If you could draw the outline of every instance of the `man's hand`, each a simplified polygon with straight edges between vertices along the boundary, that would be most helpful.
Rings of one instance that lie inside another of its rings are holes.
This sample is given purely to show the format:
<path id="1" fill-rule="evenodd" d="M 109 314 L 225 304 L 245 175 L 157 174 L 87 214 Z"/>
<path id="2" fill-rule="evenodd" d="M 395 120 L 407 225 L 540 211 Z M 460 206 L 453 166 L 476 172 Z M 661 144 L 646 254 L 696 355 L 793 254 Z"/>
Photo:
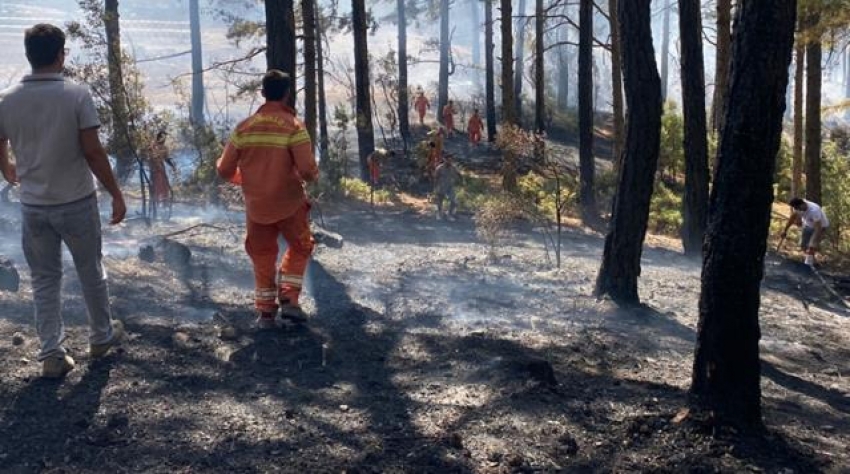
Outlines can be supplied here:
<path id="1" fill-rule="evenodd" d="M 17 185 L 19 183 L 16 171 L 16 165 L 10 162 L 2 171 L 3 176 L 5 180 L 9 183 L 13 185 Z"/>
<path id="2" fill-rule="evenodd" d="M 119 194 L 118 196 L 113 196 L 112 203 L 112 217 L 110 221 L 110 225 L 116 225 L 120 223 L 124 220 L 127 211 L 125 202 L 122 195 Z"/>

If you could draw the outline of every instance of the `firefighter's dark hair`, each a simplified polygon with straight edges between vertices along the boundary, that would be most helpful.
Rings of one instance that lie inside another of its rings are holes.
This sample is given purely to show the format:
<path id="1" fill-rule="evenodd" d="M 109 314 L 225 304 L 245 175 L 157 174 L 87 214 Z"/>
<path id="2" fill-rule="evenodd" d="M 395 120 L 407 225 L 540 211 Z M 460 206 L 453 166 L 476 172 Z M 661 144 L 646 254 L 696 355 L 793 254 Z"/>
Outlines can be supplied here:
<path id="1" fill-rule="evenodd" d="M 284 99 L 289 92 L 291 85 L 291 80 L 290 75 L 282 71 L 276 69 L 272 69 L 265 74 L 262 81 L 262 90 L 265 98 L 270 101 L 280 101 Z"/>

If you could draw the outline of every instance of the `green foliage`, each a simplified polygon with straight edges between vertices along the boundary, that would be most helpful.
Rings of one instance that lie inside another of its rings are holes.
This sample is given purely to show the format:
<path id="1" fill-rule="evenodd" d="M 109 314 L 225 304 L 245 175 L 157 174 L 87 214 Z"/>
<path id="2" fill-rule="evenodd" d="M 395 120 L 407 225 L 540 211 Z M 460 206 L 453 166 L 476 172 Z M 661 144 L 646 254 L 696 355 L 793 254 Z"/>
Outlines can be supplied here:
<path id="1" fill-rule="evenodd" d="M 683 222 L 682 213 L 682 197 L 678 194 L 662 181 L 656 181 L 650 207 L 649 224 L 650 231 L 657 234 L 664 234 L 674 236 L 678 235 Z"/>
<path id="2" fill-rule="evenodd" d="M 850 160 L 846 150 L 842 150 L 838 143 L 834 141 L 829 141 L 824 144 L 822 165 L 823 207 L 830 222 L 830 240 L 838 243 L 837 248 L 840 252 L 847 252 L 850 247 L 842 236 L 846 233 L 847 227 L 850 222 L 850 182 L 847 178 L 850 174 Z"/>
<path id="3" fill-rule="evenodd" d="M 774 179 L 775 199 L 783 202 L 787 202 L 794 196 L 791 196 L 791 188 L 793 176 L 792 170 L 793 152 L 792 145 L 788 142 L 787 137 L 783 137 L 780 144 L 780 148 L 777 157 L 776 170 Z"/>
<path id="4" fill-rule="evenodd" d="M 370 202 L 370 188 L 369 184 L 359 179 L 343 177 L 340 181 L 340 192 L 346 197 L 365 202 Z M 387 204 L 392 202 L 396 197 L 392 191 L 382 188 L 374 190 L 374 202 L 377 204 Z"/>
<path id="5" fill-rule="evenodd" d="M 576 177 L 568 173 L 564 173 L 557 176 L 545 176 L 538 173 L 530 173 L 521 177 L 518 182 L 519 194 L 534 204 L 540 214 L 554 219 L 557 213 L 557 195 L 559 186 L 563 203 L 562 212 L 568 210 L 575 210 L 577 205 L 578 189 L 578 183 Z"/>
<path id="6" fill-rule="evenodd" d="M 684 123 L 683 118 L 674 102 L 666 102 L 662 120 L 661 137 L 659 155 L 658 168 L 659 174 L 673 179 L 684 172 L 684 147 L 683 143 L 684 131 Z"/>
<path id="7" fill-rule="evenodd" d="M 485 178 L 461 171 L 463 177 L 456 189 L 456 199 L 458 210 L 465 212 L 473 212 L 481 207 L 492 194 L 492 189 L 489 182 Z"/>

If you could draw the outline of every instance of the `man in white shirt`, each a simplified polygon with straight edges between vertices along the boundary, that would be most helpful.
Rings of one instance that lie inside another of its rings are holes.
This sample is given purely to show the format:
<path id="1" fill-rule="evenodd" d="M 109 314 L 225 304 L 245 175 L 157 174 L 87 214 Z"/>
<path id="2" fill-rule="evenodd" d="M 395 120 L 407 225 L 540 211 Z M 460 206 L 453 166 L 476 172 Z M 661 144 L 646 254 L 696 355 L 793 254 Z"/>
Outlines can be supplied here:
<path id="1" fill-rule="evenodd" d="M 795 196 L 789 203 L 792 209 L 791 215 L 783 231 L 782 236 L 783 239 L 787 237 L 787 232 L 791 225 L 802 225 L 802 236 L 800 244 L 800 249 L 806 252 L 806 263 L 810 265 L 814 265 L 814 258 L 820 242 L 824 234 L 829 226 L 829 222 L 821 207 L 815 203 Z"/>
<path id="2" fill-rule="evenodd" d="M 9 184 L 19 184 L 22 215 L 22 243 L 25 256 L 31 271 L 36 327 L 41 343 L 38 360 L 42 362 L 42 376 L 58 379 L 74 368 L 75 363 L 62 346 L 66 335 L 61 314 L 62 242 L 66 245 L 73 258 L 87 307 L 90 326 L 90 355 L 94 358 L 105 355 L 123 337 L 123 329 L 119 322 L 112 320 L 106 276 L 102 263 L 100 218 L 93 174 L 112 196 L 112 225 L 121 222 L 127 213 L 124 200 L 98 136 L 99 118 L 88 88 L 66 80 L 62 74 L 65 58 L 65 34 L 55 25 L 37 24 L 25 32 L 25 51 L 33 71 L 17 85 L 0 93 L 0 172 Z M 14 152 L 15 162 L 9 160 L 9 142 Z"/>

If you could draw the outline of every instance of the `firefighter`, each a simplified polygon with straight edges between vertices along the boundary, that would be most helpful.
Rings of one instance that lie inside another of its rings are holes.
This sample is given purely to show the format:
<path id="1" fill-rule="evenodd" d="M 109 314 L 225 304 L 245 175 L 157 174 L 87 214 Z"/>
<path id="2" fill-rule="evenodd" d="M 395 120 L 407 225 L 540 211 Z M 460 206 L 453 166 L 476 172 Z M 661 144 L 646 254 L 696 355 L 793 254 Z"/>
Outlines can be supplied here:
<path id="1" fill-rule="evenodd" d="M 252 261 L 255 275 L 255 307 L 258 315 L 257 324 L 261 329 L 275 328 L 278 309 L 282 318 L 295 322 L 306 322 L 306 315 L 299 305 L 304 273 L 315 244 L 310 230 L 309 217 L 310 205 L 303 184 L 317 180 L 319 173 L 309 135 L 302 122 L 295 117 L 295 111 L 287 105 L 292 83 L 289 75 L 279 70 L 269 70 L 262 80 L 262 93 L 266 100 L 256 113 L 239 124 L 231 136 L 217 165 L 218 174 L 225 180 L 241 185 L 245 199 L 247 222 L 246 250 Z M 287 249 L 279 265 L 277 261 L 279 235 L 287 241 Z"/>
<path id="2" fill-rule="evenodd" d="M 430 103 L 425 95 L 423 91 L 420 90 L 418 95 L 414 102 L 414 107 L 418 113 L 419 119 L 419 124 L 424 126 L 424 118 L 427 110 L 430 109 Z"/>
<path id="3" fill-rule="evenodd" d="M 149 155 L 149 163 L 151 174 L 151 197 L 152 205 L 155 209 L 159 206 L 166 206 L 171 201 L 171 187 L 165 165 L 167 164 L 176 174 L 177 170 L 176 165 L 169 155 L 166 145 L 167 132 L 162 130 L 157 133 L 154 143 L 151 145 Z"/>
<path id="4" fill-rule="evenodd" d="M 376 148 L 367 158 L 367 163 L 369 170 L 370 183 L 372 187 L 376 187 L 379 183 L 381 166 L 392 157 L 395 157 L 395 150 L 388 150 L 381 148 Z"/>
<path id="5" fill-rule="evenodd" d="M 443 158 L 443 162 L 436 168 L 434 175 L 434 190 L 437 207 L 437 218 L 441 220 L 444 216 L 443 209 L 443 202 L 446 198 L 449 201 L 448 218 L 454 219 L 456 204 L 456 193 L 455 188 L 461 179 L 461 175 L 457 168 L 453 165 L 453 157 L 450 153 Z"/>
<path id="6" fill-rule="evenodd" d="M 443 109 L 442 114 L 444 124 L 448 137 L 452 137 L 454 129 L 454 116 L 455 112 L 453 103 L 450 99 Z"/>
<path id="7" fill-rule="evenodd" d="M 477 146 L 481 139 L 483 126 L 483 122 L 479 114 L 478 109 L 474 109 L 474 111 L 468 122 L 467 127 L 470 142 L 475 146 Z"/>

